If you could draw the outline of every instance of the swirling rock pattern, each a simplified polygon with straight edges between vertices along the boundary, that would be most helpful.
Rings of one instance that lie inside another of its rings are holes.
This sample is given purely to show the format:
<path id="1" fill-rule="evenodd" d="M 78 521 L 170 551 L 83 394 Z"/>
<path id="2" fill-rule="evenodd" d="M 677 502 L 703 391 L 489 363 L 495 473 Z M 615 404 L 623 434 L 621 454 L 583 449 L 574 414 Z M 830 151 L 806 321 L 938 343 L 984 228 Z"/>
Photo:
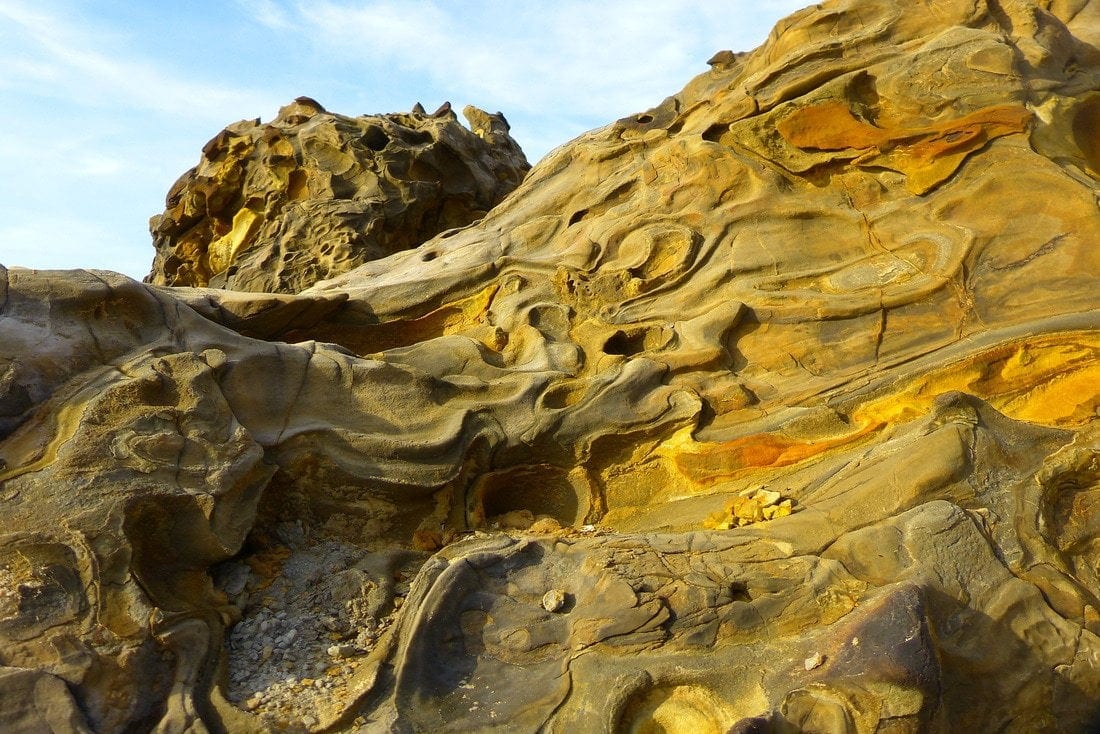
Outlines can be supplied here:
<path id="1" fill-rule="evenodd" d="M 0 271 L 0 722 L 13 731 L 526 731 L 689 732 L 1084 731 L 1100 712 L 1100 373 L 1098 319 L 1100 5 L 1082 0 L 942 0 L 917 9 L 899 0 L 837 0 L 793 14 L 752 54 L 717 53 L 708 71 L 657 107 L 587 134 L 552 153 L 485 219 L 292 294 L 156 287 L 101 272 Z M 237 278 L 268 278 L 265 268 L 235 260 Z"/>
<path id="2" fill-rule="evenodd" d="M 444 230 L 464 226 L 480 218 L 519 184 L 529 167 L 503 116 L 468 107 L 463 111 L 472 128 L 461 126 L 448 104 L 430 116 L 418 105 L 412 113 L 351 117 L 330 113 L 314 100 L 303 97 L 282 108 L 272 122 L 242 121 L 229 126 L 206 144 L 199 164 L 181 176 L 167 195 L 165 213 L 152 218 L 150 226 L 157 252 L 148 281 L 160 285 L 221 287 L 256 292 L 297 292 L 322 279 L 339 275 L 364 262 L 413 247 Z"/>

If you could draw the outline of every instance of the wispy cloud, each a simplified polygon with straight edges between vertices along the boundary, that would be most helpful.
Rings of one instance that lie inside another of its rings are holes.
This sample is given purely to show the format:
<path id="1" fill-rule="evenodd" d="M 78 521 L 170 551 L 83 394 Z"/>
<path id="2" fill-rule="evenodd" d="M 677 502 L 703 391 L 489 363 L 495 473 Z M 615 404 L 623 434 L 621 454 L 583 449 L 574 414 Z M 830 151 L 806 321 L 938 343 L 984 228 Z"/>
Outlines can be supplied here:
<path id="1" fill-rule="evenodd" d="M 283 30 L 291 28 L 293 24 L 289 13 L 272 0 L 234 0 L 235 4 L 248 16 L 263 26 L 276 30 Z"/>
<path id="2" fill-rule="evenodd" d="M 259 108 L 273 104 L 266 94 L 196 79 L 148 58 L 130 56 L 125 53 L 125 39 L 100 28 L 95 28 L 18 0 L 0 0 L 0 19 L 8 29 L 0 59 L 9 86 L 24 85 L 43 95 L 62 96 L 89 106 L 112 106 L 121 110 L 130 108 L 170 115 L 209 116 L 224 120 L 225 111 L 243 108 Z"/>
<path id="3" fill-rule="evenodd" d="M 758 42 L 768 30 L 751 21 L 767 5 L 767 18 L 775 17 L 777 5 L 789 11 L 807 4 L 802 0 L 774 0 L 715 3 L 686 0 L 585 2 L 574 0 L 547 3 L 519 0 L 508 4 L 506 14 L 499 3 L 444 3 L 437 0 L 348 2 L 338 0 L 296 1 L 281 5 L 265 0 L 257 10 L 256 21 L 263 23 L 276 9 L 280 23 L 300 29 L 303 40 L 340 54 L 342 60 L 371 69 L 383 65 L 428 75 L 437 86 L 492 100 L 511 111 L 540 112 L 566 107 L 572 114 L 607 116 L 609 109 L 623 115 L 661 100 L 652 98 L 654 87 L 673 93 L 694 73 L 702 72 L 708 55 L 722 48 L 744 49 Z"/>
<path id="4" fill-rule="evenodd" d="M 156 212 L 172 179 L 195 161 L 203 141 L 228 122 L 275 108 L 278 103 L 266 94 L 204 78 L 169 58 L 155 59 L 137 52 L 129 29 L 79 17 L 70 6 L 49 2 L 33 4 L 20 0 L 0 0 L 0 86 L 10 117 L 0 138 L 0 160 L 5 174 L 0 180 L 0 263 L 60 268 L 76 264 L 112 269 L 140 276 L 146 272 L 152 253 L 146 228 L 147 217 Z"/>

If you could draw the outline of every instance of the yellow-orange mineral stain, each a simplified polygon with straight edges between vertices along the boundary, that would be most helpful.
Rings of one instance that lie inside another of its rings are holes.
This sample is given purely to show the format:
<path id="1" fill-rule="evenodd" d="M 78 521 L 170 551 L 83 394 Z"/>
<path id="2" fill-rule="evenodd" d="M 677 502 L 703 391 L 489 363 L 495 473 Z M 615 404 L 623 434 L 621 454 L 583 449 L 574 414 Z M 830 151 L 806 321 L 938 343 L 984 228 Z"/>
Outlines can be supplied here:
<path id="1" fill-rule="evenodd" d="M 778 131 L 788 143 L 804 150 L 833 151 L 853 151 L 853 165 L 886 167 L 907 175 L 906 187 L 914 194 L 926 193 L 950 177 L 970 154 L 995 138 L 1026 131 L 1032 113 L 1021 105 L 1000 105 L 983 108 L 960 118 L 920 127 L 878 127 L 855 117 L 845 101 L 834 100 L 799 109 L 776 125 Z"/>
<path id="2" fill-rule="evenodd" d="M 1100 336 L 1090 332 L 1041 336 L 997 346 L 929 372 L 859 406 L 851 414 L 851 432 L 808 441 L 776 432 L 754 434 L 723 442 L 698 442 L 691 437 L 691 428 L 683 428 L 661 444 L 656 452 L 690 485 L 703 492 L 721 482 L 750 476 L 756 472 L 794 465 L 852 445 L 885 427 L 908 422 L 929 414 L 937 397 L 956 390 L 977 396 L 1011 418 L 1050 427 L 1075 428 L 1095 419 L 1100 403 Z"/>
<path id="3" fill-rule="evenodd" d="M 1092 332 L 1041 336 L 998 346 L 924 375 L 890 394 L 868 402 L 856 410 L 852 416 L 857 425 L 867 425 L 903 422 L 927 413 L 936 397 L 950 391 L 960 391 L 980 397 L 1011 418 L 1051 427 L 1079 427 L 1094 419 L 1100 402 L 1100 336 Z"/>

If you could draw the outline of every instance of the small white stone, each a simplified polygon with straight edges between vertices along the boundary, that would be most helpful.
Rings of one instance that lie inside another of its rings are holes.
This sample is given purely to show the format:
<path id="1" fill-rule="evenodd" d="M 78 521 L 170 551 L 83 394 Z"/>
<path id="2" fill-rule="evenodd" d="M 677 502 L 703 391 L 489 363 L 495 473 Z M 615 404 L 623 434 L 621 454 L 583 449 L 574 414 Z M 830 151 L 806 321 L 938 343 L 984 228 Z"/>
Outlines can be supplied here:
<path id="1" fill-rule="evenodd" d="M 542 606 L 546 611 L 554 613 L 559 611 L 565 606 L 566 600 L 566 595 L 561 589 L 551 589 L 544 594 L 541 601 Z"/>
<path id="2" fill-rule="evenodd" d="M 331 645 L 327 648 L 327 652 L 330 657 L 337 658 L 344 658 L 353 656 L 357 650 L 354 645 L 347 644 Z"/>
<path id="3" fill-rule="evenodd" d="M 764 489 L 760 489 L 755 496 L 765 506 L 769 506 L 777 504 L 780 500 L 781 496 L 780 492 Z"/>
<path id="4" fill-rule="evenodd" d="M 825 661 L 825 656 L 818 652 L 816 652 L 804 661 L 805 670 L 809 671 L 821 666 Z"/>

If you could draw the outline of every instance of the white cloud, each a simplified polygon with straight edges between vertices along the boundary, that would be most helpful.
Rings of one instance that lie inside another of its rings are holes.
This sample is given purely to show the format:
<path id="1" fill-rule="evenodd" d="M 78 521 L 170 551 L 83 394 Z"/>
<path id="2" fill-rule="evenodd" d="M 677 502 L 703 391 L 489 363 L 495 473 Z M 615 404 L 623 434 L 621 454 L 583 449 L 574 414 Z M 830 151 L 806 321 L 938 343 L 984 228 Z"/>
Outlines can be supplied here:
<path id="1" fill-rule="evenodd" d="M 9 86 L 21 81 L 40 94 L 66 98 L 90 106 L 112 106 L 122 110 L 133 108 L 168 115 L 202 116 L 223 121 L 230 110 L 265 109 L 276 104 L 265 94 L 224 85 L 199 81 L 163 68 L 151 59 L 128 56 L 119 49 L 126 47 L 122 40 L 96 28 L 85 27 L 66 17 L 39 9 L 19 0 L 0 0 L 0 20 L 7 21 L 12 39 L 21 42 L 5 44 L 5 50 L 0 52 L 0 63 L 7 72 Z"/>
<path id="2" fill-rule="evenodd" d="M 125 171 L 127 162 L 116 157 L 97 153 L 89 153 L 79 156 L 74 162 L 73 170 L 79 175 L 94 177 L 107 177 L 116 175 Z"/>
<path id="3" fill-rule="evenodd" d="M 704 63 L 711 53 L 726 47 L 743 50 L 762 41 L 779 9 L 792 10 L 807 4 L 800 0 L 741 1 L 722 4 L 687 0 L 589 2 L 572 0 L 548 3 L 517 0 L 511 3 L 449 3 L 427 0 L 414 2 L 325 0 L 297 1 L 280 9 L 311 43 L 337 53 L 368 71 L 394 67 L 427 75 L 438 87 L 489 100 L 508 110 L 535 113 L 564 108 L 572 115 L 592 115 L 610 119 L 647 107 L 679 89 L 693 75 L 706 70 Z"/>
<path id="4" fill-rule="evenodd" d="M 236 4 L 249 16 L 263 26 L 277 30 L 285 30 L 293 27 L 290 15 L 273 0 L 235 0 Z"/>

